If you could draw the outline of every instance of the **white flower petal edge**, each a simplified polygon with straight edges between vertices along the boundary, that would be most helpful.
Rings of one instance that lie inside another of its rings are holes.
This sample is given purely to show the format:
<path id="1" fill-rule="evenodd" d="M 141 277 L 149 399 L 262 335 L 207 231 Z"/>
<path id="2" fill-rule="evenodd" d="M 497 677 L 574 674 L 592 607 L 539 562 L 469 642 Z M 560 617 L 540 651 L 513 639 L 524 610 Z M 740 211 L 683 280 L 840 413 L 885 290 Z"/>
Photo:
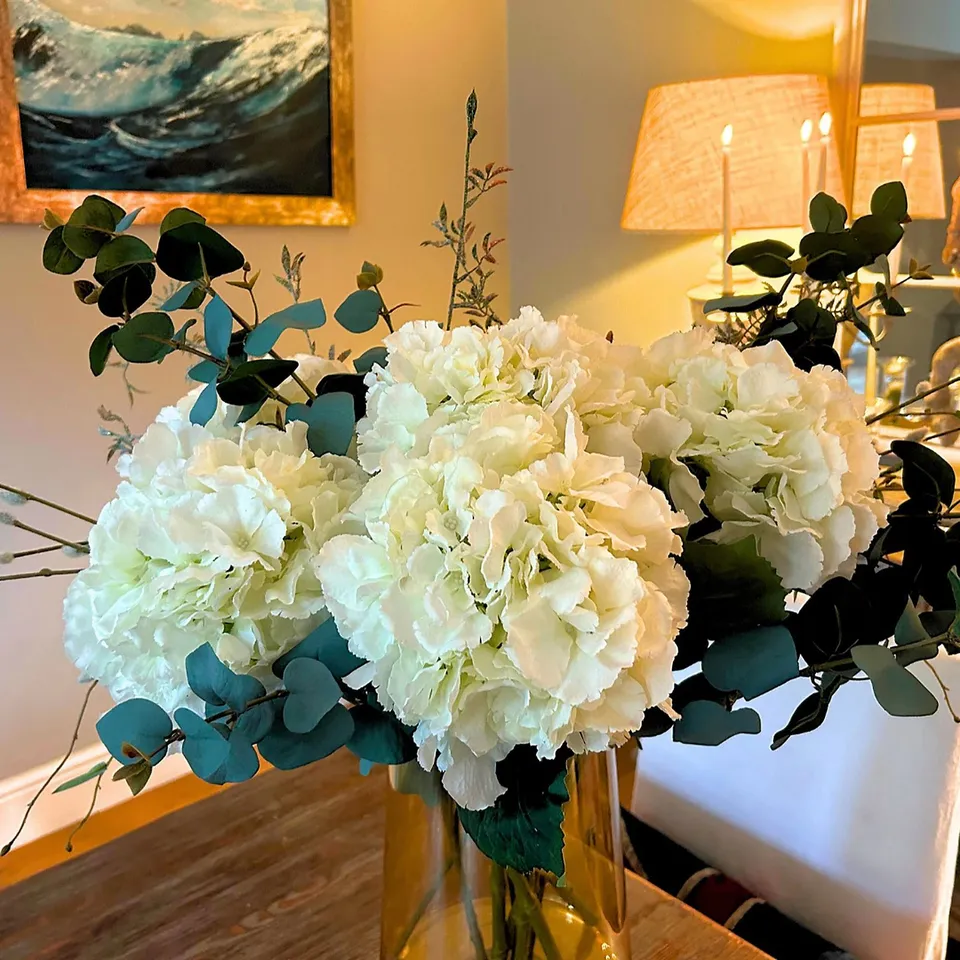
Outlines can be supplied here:
<path id="1" fill-rule="evenodd" d="M 359 455 L 364 467 L 375 474 L 347 514 L 363 531 L 334 537 L 321 548 L 317 569 L 327 603 L 353 653 L 371 662 L 351 680 L 374 682 L 381 704 L 415 729 L 421 764 L 441 770 L 446 791 L 468 810 L 489 807 L 502 792 L 495 765 L 517 745 L 532 745 L 543 758 L 565 746 L 582 753 L 620 743 L 641 724 L 645 710 L 670 697 L 676 635 L 685 623 L 688 583 L 674 558 L 682 546 L 675 529 L 687 523 L 645 479 L 627 471 L 623 458 L 592 451 L 591 436 L 621 421 L 648 391 L 629 371 L 636 361 L 635 350 L 615 347 L 567 317 L 550 324 L 528 307 L 501 329 L 462 328 L 446 334 L 437 324 L 408 323 L 387 340 L 388 365 L 369 374 L 369 416 L 360 424 Z"/>
<path id="2" fill-rule="evenodd" d="M 90 566 L 72 582 L 65 601 L 65 648 L 83 674 L 104 683 L 116 700 L 145 696 L 170 711 L 197 703 L 186 682 L 185 659 L 195 648 L 209 641 L 220 659 L 237 672 L 254 674 L 267 684 L 276 683 L 269 670 L 272 662 L 299 642 L 328 614 L 313 562 L 325 540 L 344 530 L 342 515 L 359 494 L 366 478 L 354 460 L 332 456 L 315 457 L 306 446 L 306 424 L 290 423 L 284 432 L 264 424 L 231 425 L 237 411 L 222 405 L 208 427 L 188 423 L 195 392 L 173 407 L 165 408 L 118 469 L 124 478 L 90 534 Z M 327 361 L 305 362 L 308 383 L 327 373 Z"/>

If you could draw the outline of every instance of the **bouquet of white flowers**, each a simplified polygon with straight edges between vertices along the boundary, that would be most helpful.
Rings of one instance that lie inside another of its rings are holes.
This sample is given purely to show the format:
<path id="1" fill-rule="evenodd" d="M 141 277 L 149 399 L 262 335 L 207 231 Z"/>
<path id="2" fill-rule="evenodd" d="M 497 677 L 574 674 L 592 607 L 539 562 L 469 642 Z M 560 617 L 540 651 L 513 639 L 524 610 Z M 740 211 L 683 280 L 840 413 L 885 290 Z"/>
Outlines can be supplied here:
<path id="1" fill-rule="evenodd" d="M 455 221 L 442 209 L 436 227 L 456 260 L 448 321 L 397 324 L 380 291 L 381 267 L 364 262 L 356 290 L 333 314 L 353 334 L 386 324 L 385 345 L 356 358 L 281 357 L 273 348 L 284 329 L 315 330 L 327 320 L 322 302 L 300 300 L 299 258 L 284 257 L 284 279 L 296 302 L 261 321 L 246 321 L 216 286 L 222 276 L 254 298 L 256 281 L 242 254 L 192 210 L 174 209 L 164 220 L 156 250 L 127 232 L 135 217 L 102 197 L 90 196 L 64 221 L 49 213 L 44 266 L 67 275 L 94 261 L 93 279 L 75 281 L 78 297 L 111 320 L 90 346 L 90 368 L 99 376 L 113 350 L 128 363 L 158 362 L 175 351 L 192 355 L 195 389 L 158 419 L 119 460 L 120 486 L 89 534 L 89 562 L 68 588 L 65 647 L 86 680 L 105 684 L 118 703 L 98 722 L 99 735 L 135 794 L 171 749 L 181 750 L 195 774 L 215 784 L 246 780 L 266 761 L 284 770 L 312 763 L 345 746 L 363 762 L 407 771 L 393 778 L 442 806 L 502 874 L 489 881 L 499 957 L 517 956 L 530 936 L 558 958 L 556 939 L 538 913 L 547 878 L 557 896 L 587 924 L 594 913 L 565 888 L 564 815 L 572 759 L 671 729 L 676 740 L 709 745 L 761 729 L 755 709 L 734 707 L 801 675 L 815 687 L 773 745 L 821 725 L 836 690 L 864 671 L 884 709 L 903 716 L 931 713 L 938 702 L 905 667 L 957 646 L 958 540 L 942 528 L 953 499 L 953 472 L 927 445 L 901 440 L 880 456 L 831 345 L 840 321 L 864 326 L 849 277 L 898 243 L 908 211 L 901 184 L 879 189 L 872 214 L 845 228 L 846 210 L 822 194 L 811 207 L 814 229 L 795 251 L 772 241 L 741 247 L 731 259 L 784 282 L 778 291 L 708 305 L 732 315 L 719 336 L 702 328 L 664 338 L 645 349 L 620 345 L 566 317 L 547 321 L 533 307 L 502 323 L 487 289 L 496 242 L 487 237 L 469 252 L 467 210 L 506 173 L 503 167 L 469 168 L 466 203 Z M 160 270 L 182 285 L 155 308 L 146 310 Z M 890 514 L 882 493 L 899 479 L 908 499 Z M 488 934 L 471 907 L 466 913 L 471 943 L 482 946 Z M 788 590 L 810 595 L 798 613 L 787 613 Z M 674 672 L 698 663 L 702 670 L 674 687 Z M 891 310 L 896 303 L 889 283 L 876 296 Z M 468 105 L 468 149 L 475 136 L 473 97 Z M 189 332 L 202 310 L 202 338 Z M 453 327 L 457 308 L 471 323 Z M 784 302 L 796 282 L 800 302 Z"/>

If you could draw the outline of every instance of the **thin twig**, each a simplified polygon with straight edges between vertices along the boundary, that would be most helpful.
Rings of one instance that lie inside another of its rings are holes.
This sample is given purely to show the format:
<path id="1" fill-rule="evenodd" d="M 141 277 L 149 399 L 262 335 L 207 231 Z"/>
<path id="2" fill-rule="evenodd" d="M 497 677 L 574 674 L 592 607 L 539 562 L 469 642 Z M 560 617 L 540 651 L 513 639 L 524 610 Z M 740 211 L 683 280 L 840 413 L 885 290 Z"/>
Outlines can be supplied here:
<path id="1" fill-rule="evenodd" d="M 48 777 L 28 804 L 23 815 L 20 825 L 12 839 L 0 850 L 0 857 L 4 856 L 9 853 L 24 829 L 33 808 L 42 795 L 61 771 L 71 756 L 78 739 L 80 727 L 91 696 L 99 681 L 94 680 L 89 685 L 82 704 L 67 752 Z"/>
<path id="2" fill-rule="evenodd" d="M 15 518 L 11 517 L 8 522 L 12 526 L 64 546 L 72 548 L 81 553 L 89 553 L 87 545 L 81 543 L 64 539 L 56 535 L 48 533 L 24 523 Z"/>
<path id="3" fill-rule="evenodd" d="M 942 690 L 944 701 L 953 719 L 956 723 L 960 724 L 960 718 L 955 711 L 949 698 L 949 688 L 947 687 L 937 671 L 929 661 L 923 661 L 924 663 L 933 674 Z"/>
<path id="4" fill-rule="evenodd" d="M 0 582 L 59 576 L 75 575 L 83 571 L 80 569 L 55 569 L 44 568 L 37 571 L 0 576 Z"/>
<path id="5" fill-rule="evenodd" d="M 954 384 L 960 382 L 960 374 L 948 380 L 941 384 L 937 385 L 902 402 L 896 406 L 882 413 L 866 419 L 866 424 L 871 425 L 879 420 L 899 411 L 918 401 L 949 387 Z"/>
<path id="6" fill-rule="evenodd" d="M 42 498 L 24 490 L 0 483 L 0 489 L 16 495 L 23 498 L 28 501 L 32 501 L 67 514 L 92 525 L 96 524 L 96 520 L 83 514 L 49 500 Z"/>
<path id="7" fill-rule="evenodd" d="M 27 557 L 58 551 L 64 549 L 59 545 L 53 544 L 49 546 L 14 552 L 12 555 L 13 559 L 21 559 Z"/>
<path id="8" fill-rule="evenodd" d="M 456 251 L 456 259 L 454 267 L 446 327 L 448 331 L 452 328 L 452 324 L 458 285 L 458 275 L 465 264 L 466 227 L 469 195 L 470 161 L 474 131 L 473 118 L 468 116 L 467 142 L 465 152 L 464 185 L 462 203 L 462 211 L 458 226 L 458 243 Z"/>
<path id="9" fill-rule="evenodd" d="M 65 847 L 66 852 L 73 853 L 73 841 L 78 833 L 88 822 L 94 811 L 98 794 L 101 788 L 102 781 L 109 768 L 112 758 L 111 758 L 96 779 L 90 804 L 86 812 L 83 817 L 75 826 L 68 837 Z"/>

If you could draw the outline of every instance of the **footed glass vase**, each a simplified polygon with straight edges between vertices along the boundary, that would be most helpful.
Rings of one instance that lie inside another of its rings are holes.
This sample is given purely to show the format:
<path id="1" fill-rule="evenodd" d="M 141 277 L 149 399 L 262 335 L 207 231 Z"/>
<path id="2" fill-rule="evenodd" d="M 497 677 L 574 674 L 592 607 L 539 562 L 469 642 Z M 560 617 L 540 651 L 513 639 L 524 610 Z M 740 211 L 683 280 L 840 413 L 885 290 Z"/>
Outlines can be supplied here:
<path id="1" fill-rule="evenodd" d="M 387 806 L 380 960 L 630 960 L 615 754 L 611 751 L 572 758 L 567 767 L 568 802 L 564 806 L 564 877 L 539 871 L 523 874 L 488 860 L 459 825 L 454 804 L 439 788 L 438 781 L 413 763 L 391 769 Z"/>

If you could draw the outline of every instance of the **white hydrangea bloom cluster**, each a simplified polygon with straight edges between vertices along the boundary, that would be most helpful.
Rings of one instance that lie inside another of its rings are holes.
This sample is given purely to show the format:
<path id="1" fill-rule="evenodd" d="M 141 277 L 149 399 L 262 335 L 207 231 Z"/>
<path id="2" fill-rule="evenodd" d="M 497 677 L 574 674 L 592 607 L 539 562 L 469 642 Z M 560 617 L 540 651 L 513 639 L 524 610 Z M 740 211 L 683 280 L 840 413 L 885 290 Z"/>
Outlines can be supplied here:
<path id="1" fill-rule="evenodd" d="M 811 590 L 833 575 L 852 575 L 858 553 L 867 548 L 886 516 L 886 507 L 871 494 L 879 472 L 879 459 L 864 422 L 862 398 L 855 394 L 841 373 L 820 365 L 807 372 L 798 369 L 778 342 L 743 351 L 715 341 L 709 331 L 696 329 L 664 338 L 645 351 L 638 370 L 651 393 L 641 402 L 631 438 L 603 448 L 666 465 L 669 491 L 675 506 L 694 522 L 704 517 L 703 505 L 723 526 L 710 537 L 724 543 L 754 536 L 760 554 L 771 563 L 787 588 Z M 705 491 L 694 471 L 706 477 Z"/>
<path id="2" fill-rule="evenodd" d="M 113 500 L 105 506 L 90 536 L 90 566 L 72 582 L 65 603 L 65 647 L 84 674 L 103 683 L 117 701 L 142 695 L 170 711 L 194 701 L 185 677 L 185 658 L 207 641 L 232 670 L 270 679 L 269 666 L 322 620 L 325 602 L 313 563 L 324 541 L 342 530 L 341 515 L 360 493 L 365 477 L 354 460 L 328 455 L 318 458 L 308 450 L 304 423 L 290 423 L 284 432 L 268 424 L 274 413 L 265 407 L 257 423 L 235 426 L 238 409 L 221 404 L 214 418 L 204 428 L 188 422 L 196 390 L 176 406 L 165 408 L 118 468 L 123 479 Z M 306 381 L 313 386 L 336 366 L 314 358 L 300 358 Z"/>
<path id="3" fill-rule="evenodd" d="M 358 686 L 373 681 L 382 704 L 415 729 L 422 765 L 442 769 L 445 790 L 465 808 L 485 809 L 503 792 L 494 767 L 516 744 L 534 745 L 541 756 L 553 756 L 564 743 L 576 752 L 603 749 L 639 727 L 646 709 L 667 699 L 673 687 L 674 639 L 685 621 L 688 582 L 673 557 L 682 547 L 675 529 L 685 523 L 658 490 L 625 470 L 622 458 L 588 452 L 589 434 L 631 407 L 634 391 L 624 372 L 629 365 L 618 349 L 568 319 L 552 324 L 530 309 L 500 329 L 461 328 L 446 334 L 437 324 L 407 324 L 387 339 L 389 365 L 370 374 L 370 415 L 361 425 L 359 450 L 364 465 L 377 472 L 349 512 L 365 532 L 334 537 L 321 550 L 318 570 L 329 608 L 354 653 L 370 662 L 349 679 Z"/>

